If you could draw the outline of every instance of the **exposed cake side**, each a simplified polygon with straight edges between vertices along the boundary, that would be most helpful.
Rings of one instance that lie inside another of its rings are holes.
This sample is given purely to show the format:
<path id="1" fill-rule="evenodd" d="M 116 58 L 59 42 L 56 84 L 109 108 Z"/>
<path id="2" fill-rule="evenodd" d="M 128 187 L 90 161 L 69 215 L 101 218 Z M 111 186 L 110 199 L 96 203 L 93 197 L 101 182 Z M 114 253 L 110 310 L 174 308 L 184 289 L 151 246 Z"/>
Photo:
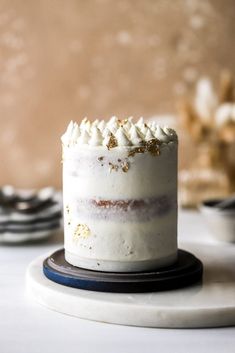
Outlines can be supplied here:
<path id="1" fill-rule="evenodd" d="M 72 123 L 63 137 L 63 182 L 65 230 L 65 248 L 67 261 L 77 266 L 110 271 L 135 271 L 168 264 L 175 260 L 177 251 L 177 135 L 172 129 L 166 128 L 162 129 L 154 124 L 148 125 L 141 121 L 134 125 L 131 120 L 120 121 L 113 118 L 108 123 L 83 121 L 80 126 Z"/>

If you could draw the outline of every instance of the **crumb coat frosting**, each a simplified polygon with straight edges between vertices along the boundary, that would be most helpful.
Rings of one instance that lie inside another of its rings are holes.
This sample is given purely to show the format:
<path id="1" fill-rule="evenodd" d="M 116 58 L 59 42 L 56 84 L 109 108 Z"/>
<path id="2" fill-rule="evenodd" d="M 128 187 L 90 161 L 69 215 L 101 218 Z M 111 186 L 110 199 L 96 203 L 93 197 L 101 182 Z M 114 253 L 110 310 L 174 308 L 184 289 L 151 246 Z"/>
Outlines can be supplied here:
<path id="1" fill-rule="evenodd" d="M 90 121 L 86 118 L 79 124 L 71 122 L 62 138 L 63 150 L 63 194 L 64 216 L 65 252 L 66 260 L 72 265 L 96 270 L 120 272 L 142 271 L 172 264 L 177 259 L 177 159 L 178 144 L 176 132 L 168 127 L 161 127 L 154 122 L 147 123 L 141 118 L 135 123 L 131 117 L 122 121 L 113 116 L 109 121 L 100 120 Z"/>

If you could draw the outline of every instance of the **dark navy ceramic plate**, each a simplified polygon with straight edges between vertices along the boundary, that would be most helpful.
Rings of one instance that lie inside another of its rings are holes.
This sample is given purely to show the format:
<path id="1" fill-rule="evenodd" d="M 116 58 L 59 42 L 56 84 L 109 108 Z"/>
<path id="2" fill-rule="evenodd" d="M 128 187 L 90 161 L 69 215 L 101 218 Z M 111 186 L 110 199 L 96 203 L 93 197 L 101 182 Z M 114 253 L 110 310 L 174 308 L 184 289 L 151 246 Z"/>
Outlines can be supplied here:
<path id="1" fill-rule="evenodd" d="M 43 272 L 47 278 L 59 284 L 71 287 L 93 291 L 127 293 L 152 292 L 171 290 L 189 286 L 202 280 L 203 268 L 202 262 L 189 252 L 182 250 L 178 250 L 178 259 L 175 264 L 155 271 L 151 271 L 131 273 L 120 273 L 102 272 L 83 269 L 71 265 L 65 260 L 64 253 L 64 249 L 60 249 L 44 260 L 43 265 Z"/>

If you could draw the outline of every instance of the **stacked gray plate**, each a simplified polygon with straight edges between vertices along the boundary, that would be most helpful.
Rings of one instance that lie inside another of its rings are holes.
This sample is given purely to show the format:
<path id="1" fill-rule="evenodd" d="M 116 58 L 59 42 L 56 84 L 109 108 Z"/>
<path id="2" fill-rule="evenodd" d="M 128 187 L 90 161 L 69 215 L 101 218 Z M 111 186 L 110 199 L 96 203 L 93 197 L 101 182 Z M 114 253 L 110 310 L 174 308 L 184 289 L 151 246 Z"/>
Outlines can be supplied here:
<path id="1" fill-rule="evenodd" d="M 10 186 L 5 186 L 0 189 L 0 243 L 18 243 L 43 239 L 49 237 L 60 229 L 62 225 L 62 212 L 61 193 L 56 191 L 50 187 L 44 188 L 36 191 L 28 190 L 17 190 Z"/>

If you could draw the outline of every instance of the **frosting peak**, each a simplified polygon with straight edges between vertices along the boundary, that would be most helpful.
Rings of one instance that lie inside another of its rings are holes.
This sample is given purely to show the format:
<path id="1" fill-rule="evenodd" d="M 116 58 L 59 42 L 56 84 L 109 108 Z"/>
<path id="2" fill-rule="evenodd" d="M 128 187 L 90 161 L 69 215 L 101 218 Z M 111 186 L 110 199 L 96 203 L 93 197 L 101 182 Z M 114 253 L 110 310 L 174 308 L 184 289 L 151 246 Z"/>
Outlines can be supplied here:
<path id="1" fill-rule="evenodd" d="M 89 141 L 89 145 L 94 146 L 98 146 L 102 145 L 103 139 L 103 137 L 99 129 L 95 126 L 92 131 L 92 133 L 91 137 Z"/>
<path id="2" fill-rule="evenodd" d="M 86 129 L 83 129 L 80 136 L 78 140 L 78 145 L 84 145 L 88 144 L 88 142 L 90 138 L 90 137 Z"/>
<path id="3" fill-rule="evenodd" d="M 166 126 L 162 128 L 154 122 L 146 123 L 144 122 L 143 118 L 140 118 L 137 123 L 133 122 L 132 117 L 123 120 L 119 120 L 115 117 L 113 117 L 107 122 L 97 119 L 92 122 L 85 118 L 79 125 L 71 120 L 65 133 L 61 138 L 62 142 L 65 147 L 71 147 L 75 145 L 103 146 L 109 148 L 135 146 L 143 146 L 145 142 L 155 139 L 157 144 L 172 142 L 177 142 L 177 135 L 174 130 Z"/>
<path id="4" fill-rule="evenodd" d="M 130 146 L 131 144 L 131 142 L 128 138 L 123 127 L 119 127 L 115 135 L 115 138 L 116 136 L 118 146 Z"/>
<path id="5" fill-rule="evenodd" d="M 133 125 L 130 130 L 129 132 L 130 138 L 131 141 L 133 145 L 138 145 L 143 141 L 143 137 L 140 132 L 137 126 L 135 125 Z"/>

